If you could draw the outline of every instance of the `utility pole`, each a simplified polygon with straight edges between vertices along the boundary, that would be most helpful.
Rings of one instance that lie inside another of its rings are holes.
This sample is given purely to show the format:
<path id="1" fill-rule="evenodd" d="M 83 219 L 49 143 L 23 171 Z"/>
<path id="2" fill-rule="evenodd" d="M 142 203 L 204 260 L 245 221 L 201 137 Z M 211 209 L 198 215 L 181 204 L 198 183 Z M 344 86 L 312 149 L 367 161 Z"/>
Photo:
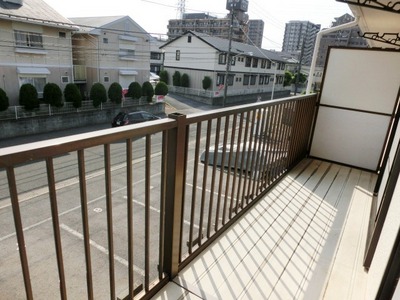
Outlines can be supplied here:
<path id="1" fill-rule="evenodd" d="M 227 98 L 228 84 L 228 80 L 231 63 L 231 50 L 232 40 L 233 22 L 234 18 L 233 11 L 231 8 L 230 12 L 231 16 L 229 32 L 229 38 L 228 49 L 226 59 L 226 69 L 224 81 L 224 93 L 222 106 L 225 107 Z"/>

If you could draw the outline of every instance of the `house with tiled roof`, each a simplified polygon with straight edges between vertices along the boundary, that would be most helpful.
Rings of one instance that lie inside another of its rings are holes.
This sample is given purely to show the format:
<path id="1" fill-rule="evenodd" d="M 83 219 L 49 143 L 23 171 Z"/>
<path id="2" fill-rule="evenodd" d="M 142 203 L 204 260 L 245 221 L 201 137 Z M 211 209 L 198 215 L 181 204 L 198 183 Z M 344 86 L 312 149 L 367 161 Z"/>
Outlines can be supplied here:
<path id="1" fill-rule="evenodd" d="M 79 84 L 83 90 L 89 91 L 94 82 L 99 82 L 104 85 L 106 89 L 114 82 L 120 83 L 123 88 L 127 89 L 130 83 L 135 82 L 142 83 L 149 80 L 150 62 L 150 44 L 151 36 L 140 26 L 128 16 L 108 16 L 104 17 L 92 17 L 70 18 L 70 20 L 79 26 L 80 30 L 74 33 L 72 41 L 73 47 L 73 54 L 75 69 L 75 83 Z"/>
<path id="2" fill-rule="evenodd" d="M 177 70 L 182 76 L 183 72 L 188 75 L 190 84 L 189 88 L 193 91 L 197 91 L 197 94 L 205 96 L 210 103 L 219 105 L 226 91 L 230 103 L 236 102 L 235 97 L 239 101 L 255 99 L 264 100 L 286 96 L 291 92 L 282 86 L 284 82 L 285 60 L 276 52 L 267 50 L 248 44 L 228 40 L 193 31 L 187 31 L 185 34 L 166 43 L 160 48 L 165 52 L 164 68 L 171 77 Z M 212 86 L 205 92 L 202 86 L 202 82 L 205 77 L 211 77 Z M 228 53 L 230 53 L 230 64 L 227 68 Z M 225 82 L 229 88 L 225 89 Z M 190 92 L 185 89 L 185 93 Z"/>
<path id="3" fill-rule="evenodd" d="M 45 84 L 49 82 L 56 83 L 63 89 L 67 83 L 73 82 L 73 64 L 71 34 L 78 29 L 72 22 L 60 14 L 42 0 L 0 0 L 0 70 L 0 87 L 5 90 L 10 100 L 10 105 L 18 105 L 19 87 L 25 83 L 32 83 L 36 88 L 40 97 L 42 95 Z"/>

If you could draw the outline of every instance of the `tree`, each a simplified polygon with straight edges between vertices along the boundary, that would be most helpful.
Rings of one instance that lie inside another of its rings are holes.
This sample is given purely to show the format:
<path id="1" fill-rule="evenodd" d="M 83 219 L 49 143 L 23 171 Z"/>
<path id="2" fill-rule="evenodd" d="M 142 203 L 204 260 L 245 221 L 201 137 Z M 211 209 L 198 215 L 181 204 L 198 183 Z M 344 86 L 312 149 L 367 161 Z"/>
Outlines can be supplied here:
<path id="1" fill-rule="evenodd" d="M 5 91 L 4 90 L 0 88 L 0 111 L 6 111 L 9 106 L 9 99 Z"/>
<path id="2" fill-rule="evenodd" d="M 160 78 L 160 82 L 161 81 L 167 84 L 168 86 L 169 80 L 169 76 L 167 71 L 166 70 L 162 70 L 162 72 L 161 70 L 159 74 Z"/>
<path id="3" fill-rule="evenodd" d="M 82 96 L 77 85 L 73 83 L 68 83 L 65 88 L 64 91 L 64 98 L 66 102 L 72 102 L 74 107 L 77 108 L 81 107 L 82 105 Z"/>
<path id="4" fill-rule="evenodd" d="M 154 89 L 150 82 L 148 81 L 147 81 L 143 83 L 142 88 L 142 95 L 146 97 L 148 102 L 151 102 L 153 98 L 154 94 Z"/>
<path id="5" fill-rule="evenodd" d="M 173 75 L 173 86 L 180 86 L 181 82 L 181 75 L 179 71 L 175 71 Z"/>
<path id="6" fill-rule="evenodd" d="M 202 81 L 202 86 L 204 90 L 206 90 L 210 88 L 212 84 L 212 80 L 209 76 L 205 76 L 203 80 Z"/>
<path id="7" fill-rule="evenodd" d="M 101 103 L 105 103 L 107 100 L 107 92 L 104 86 L 100 83 L 95 83 L 92 87 L 90 91 L 90 98 L 93 102 L 93 106 L 96 107 L 100 106 Z"/>
<path id="8" fill-rule="evenodd" d="M 32 110 L 38 107 L 39 107 L 39 103 L 38 94 L 36 89 L 33 85 L 29 83 L 25 83 L 20 87 L 19 96 L 19 102 L 22 107 L 23 105 L 26 110 Z"/>
<path id="9" fill-rule="evenodd" d="M 57 84 L 53 83 L 48 83 L 44 86 L 43 95 L 43 99 L 44 103 L 57 107 L 63 107 L 62 92 L 60 88 Z"/>
<path id="10" fill-rule="evenodd" d="M 188 74 L 184 73 L 181 77 L 181 81 L 180 86 L 188 88 L 186 87 L 189 87 L 189 78 Z"/>
<path id="11" fill-rule="evenodd" d="M 160 81 L 155 87 L 155 91 L 154 89 L 155 95 L 162 95 L 164 96 L 168 94 L 168 87 L 166 83 L 162 81 Z"/>
<path id="12" fill-rule="evenodd" d="M 108 96 L 111 101 L 116 103 L 119 104 L 122 102 L 122 87 L 119 83 L 115 82 L 111 84 L 108 90 Z"/>
<path id="13" fill-rule="evenodd" d="M 284 86 L 288 86 L 288 85 L 292 84 L 293 77 L 293 73 L 292 73 L 289 71 L 285 71 L 284 78 Z"/>
<path id="14" fill-rule="evenodd" d="M 142 95 L 142 89 L 141 85 L 137 82 L 133 82 L 129 85 L 128 90 L 127 97 L 132 97 L 134 99 L 140 99 Z"/>

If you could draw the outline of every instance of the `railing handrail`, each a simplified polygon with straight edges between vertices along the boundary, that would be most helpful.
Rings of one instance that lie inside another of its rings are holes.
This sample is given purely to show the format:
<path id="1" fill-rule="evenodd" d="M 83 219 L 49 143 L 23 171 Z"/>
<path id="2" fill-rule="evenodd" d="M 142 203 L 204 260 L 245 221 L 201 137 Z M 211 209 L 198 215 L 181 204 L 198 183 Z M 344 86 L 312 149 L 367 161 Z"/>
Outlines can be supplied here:
<path id="1" fill-rule="evenodd" d="M 111 155 L 113 143 L 124 141 L 126 146 L 123 154 L 116 152 L 122 159 L 121 168 L 125 168 L 127 210 L 129 255 L 127 266 L 129 270 L 129 294 L 131 298 L 143 285 L 141 297 L 148 299 L 169 279 L 173 277 L 231 224 L 265 194 L 268 188 L 281 177 L 300 159 L 306 154 L 314 117 L 317 96 L 313 94 L 218 109 L 211 111 L 189 115 L 171 114 L 168 118 L 139 124 L 107 129 L 0 149 L 0 169 L 6 169 L 16 237 L 19 244 L 24 244 L 25 230 L 22 226 L 24 214 L 20 213 L 18 182 L 14 169 L 24 163 L 35 161 L 45 162 L 51 208 L 51 220 L 53 224 L 53 236 L 56 247 L 60 285 L 60 293 L 66 297 L 67 289 L 62 251 L 62 239 L 57 205 L 56 171 L 52 160 L 60 155 L 77 152 L 76 163 L 80 169 L 76 179 L 80 194 L 80 208 L 82 212 L 84 251 L 87 275 L 86 280 L 88 297 L 94 297 L 93 277 L 97 275 L 91 265 L 90 228 L 89 224 L 87 183 L 90 171 L 86 171 L 85 150 L 98 146 L 105 146 L 98 156 L 104 158 L 104 176 L 106 191 L 107 235 L 110 249 L 108 253 L 110 292 L 112 298 L 115 293 L 114 261 L 113 238 L 113 206 Z M 138 160 L 144 170 L 142 182 L 145 215 L 144 220 L 144 280 L 139 289 L 134 287 L 133 272 L 133 192 L 134 140 L 139 137 L 136 142 L 144 144 L 144 154 Z M 150 246 L 150 227 L 150 204 L 159 203 L 159 236 L 153 237 L 159 241 L 159 255 L 157 264 L 158 282 L 150 284 Z M 27 298 L 33 299 L 30 267 L 26 248 L 33 246 L 29 244 L 25 247 L 19 247 L 19 251 Z M 157 142 L 159 149 L 154 154 L 157 160 L 156 174 L 152 174 L 152 135 L 162 133 L 161 142 Z M 157 177 L 159 188 L 155 196 L 150 193 L 152 177 Z M 213 147 L 222 153 L 220 163 L 217 150 L 211 159 L 210 151 Z M 191 192 L 186 190 L 189 184 L 193 187 Z M 190 220 L 184 222 L 185 216 L 190 216 Z M 228 152 L 235 145 L 237 150 Z M 197 189 L 201 195 L 196 195 Z"/>

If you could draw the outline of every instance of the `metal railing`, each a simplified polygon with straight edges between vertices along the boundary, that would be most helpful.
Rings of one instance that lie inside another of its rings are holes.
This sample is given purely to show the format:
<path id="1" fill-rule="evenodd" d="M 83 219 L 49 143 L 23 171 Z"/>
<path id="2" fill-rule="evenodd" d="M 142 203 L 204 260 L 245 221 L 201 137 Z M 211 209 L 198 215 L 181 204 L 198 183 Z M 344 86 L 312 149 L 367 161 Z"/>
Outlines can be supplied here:
<path id="1" fill-rule="evenodd" d="M 190 115 L 172 114 L 168 118 L 144 124 L 104 130 L 66 138 L 0 149 L 0 187 L 6 196 L 0 198 L 1 219 L 0 234 L 0 263 L 2 276 L 0 298 L 17 298 L 25 290 L 26 299 L 39 299 L 60 297 L 98 299 L 150 298 L 231 224 L 268 191 L 269 187 L 306 155 L 314 116 L 317 95 L 310 95 L 228 108 Z"/>

